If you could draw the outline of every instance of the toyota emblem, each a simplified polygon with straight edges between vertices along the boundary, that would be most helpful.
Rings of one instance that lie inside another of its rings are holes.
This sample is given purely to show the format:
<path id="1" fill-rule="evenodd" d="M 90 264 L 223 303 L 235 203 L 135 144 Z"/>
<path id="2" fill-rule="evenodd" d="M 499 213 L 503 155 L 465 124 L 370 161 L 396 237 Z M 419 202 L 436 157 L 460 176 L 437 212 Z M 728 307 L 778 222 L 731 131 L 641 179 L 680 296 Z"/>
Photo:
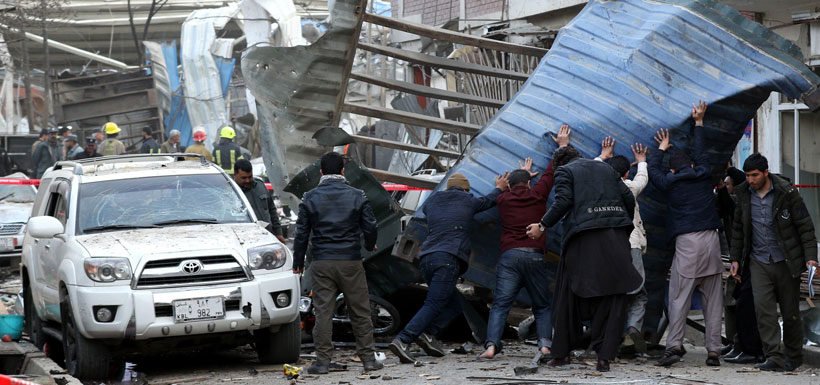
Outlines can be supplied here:
<path id="1" fill-rule="evenodd" d="M 199 273 L 203 268 L 203 264 L 198 260 L 184 260 L 180 265 L 180 269 L 185 273 L 190 274 L 194 274 Z"/>

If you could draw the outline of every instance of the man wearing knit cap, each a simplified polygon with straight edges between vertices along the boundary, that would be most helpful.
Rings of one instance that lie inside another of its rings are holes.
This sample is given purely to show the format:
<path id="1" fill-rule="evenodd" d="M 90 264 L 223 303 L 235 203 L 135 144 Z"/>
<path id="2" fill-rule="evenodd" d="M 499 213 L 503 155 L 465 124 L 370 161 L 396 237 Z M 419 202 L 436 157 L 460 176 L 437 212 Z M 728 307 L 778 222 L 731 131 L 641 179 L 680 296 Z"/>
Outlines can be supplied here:
<path id="1" fill-rule="evenodd" d="M 408 346 L 415 341 L 429 356 L 443 357 L 445 352 L 435 336 L 462 312 L 456 285 L 458 277 L 467 270 L 470 251 L 470 241 L 468 232 L 475 214 L 493 207 L 499 194 L 508 188 L 507 175 L 498 176 L 495 182 L 496 188 L 485 197 L 477 198 L 470 193 L 470 183 L 463 174 L 453 173 L 447 181 L 447 189 L 443 191 L 436 191 L 429 197 L 421 209 L 426 218 L 428 226 L 428 233 L 419 253 L 419 265 L 421 273 L 428 286 L 427 296 L 422 307 L 389 346 L 390 350 L 397 355 L 402 363 L 413 363 L 414 359 L 409 355 Z"/>

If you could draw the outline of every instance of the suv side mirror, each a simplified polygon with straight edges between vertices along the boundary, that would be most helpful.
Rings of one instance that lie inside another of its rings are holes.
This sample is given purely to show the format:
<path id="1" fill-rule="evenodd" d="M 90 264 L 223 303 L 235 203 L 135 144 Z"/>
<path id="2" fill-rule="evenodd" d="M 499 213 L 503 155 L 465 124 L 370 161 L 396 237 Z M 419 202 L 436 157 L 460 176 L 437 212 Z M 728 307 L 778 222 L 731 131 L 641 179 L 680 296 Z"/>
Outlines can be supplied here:
<path id="1" fill-rule="evenodd" d="M 48 216 L 39 216 L 30 218 L 27 225 L 27 231 L 35 238 L 52 238 L 59 234 L 63 233 L 65 231 L 62 223 L 54 217 Z"/>

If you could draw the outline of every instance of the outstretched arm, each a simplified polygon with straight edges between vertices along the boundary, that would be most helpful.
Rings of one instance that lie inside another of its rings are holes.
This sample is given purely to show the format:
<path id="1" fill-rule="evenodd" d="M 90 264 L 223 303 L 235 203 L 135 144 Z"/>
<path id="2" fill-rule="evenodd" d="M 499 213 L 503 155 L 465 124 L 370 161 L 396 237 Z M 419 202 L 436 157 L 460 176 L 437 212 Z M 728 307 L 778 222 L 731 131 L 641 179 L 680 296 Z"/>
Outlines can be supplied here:
<path id="1" fill-rule="evenodd" d="M 662 191 L 667 191 L 671 183 L 671 179 L 667 170 L 663 170 L 661 164 L 663 154 L 671 147 L 668 130 L 664 129 L 659 129 L 655 136 L 655 140 L 659 143 L 659 150 L 661 151 L 651 153 L 649 157 L 648 167 L 648 171 L 650 182 L 657 188 Z"/>

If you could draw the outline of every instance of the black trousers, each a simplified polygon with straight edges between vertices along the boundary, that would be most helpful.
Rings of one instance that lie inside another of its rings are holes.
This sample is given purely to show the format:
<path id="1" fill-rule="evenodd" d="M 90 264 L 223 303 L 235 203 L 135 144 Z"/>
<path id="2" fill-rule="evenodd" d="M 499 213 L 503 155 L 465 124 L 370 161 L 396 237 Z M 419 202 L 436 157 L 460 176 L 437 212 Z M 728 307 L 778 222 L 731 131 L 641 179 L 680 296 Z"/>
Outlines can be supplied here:
<path id="1" fill-rule="evenodd" d="M 598 297 L 584 298 L 574 295 L 567 285 L 562 285 L 554 302 L 553 321 L 554 319 L 552 354 L 555 358 L 567 358 L 573 349 L 583 349 L 587 347 L 583 340 L 582 321 L 590 321 L 590 328 L 591 346 L 598 355 L 598 359 L 609 360 L 615 360 L 621 341 L 628 303 L 628 298 L 627 294 L 621 294 Z"/>
<path id="2" fill-rule="evenodd" d="M 757 323 L 753 292 L 751 278 L 751 274 L 748 267 L 743 272 L 741 278 L 741 283 L 736 286 L 734 296 L 736 300 L 735 313 L 735 324 L 736 334 L 734 340 L 740 350 L 748 354 L 756 356 L 763 356 L 763 350 Z"/>

